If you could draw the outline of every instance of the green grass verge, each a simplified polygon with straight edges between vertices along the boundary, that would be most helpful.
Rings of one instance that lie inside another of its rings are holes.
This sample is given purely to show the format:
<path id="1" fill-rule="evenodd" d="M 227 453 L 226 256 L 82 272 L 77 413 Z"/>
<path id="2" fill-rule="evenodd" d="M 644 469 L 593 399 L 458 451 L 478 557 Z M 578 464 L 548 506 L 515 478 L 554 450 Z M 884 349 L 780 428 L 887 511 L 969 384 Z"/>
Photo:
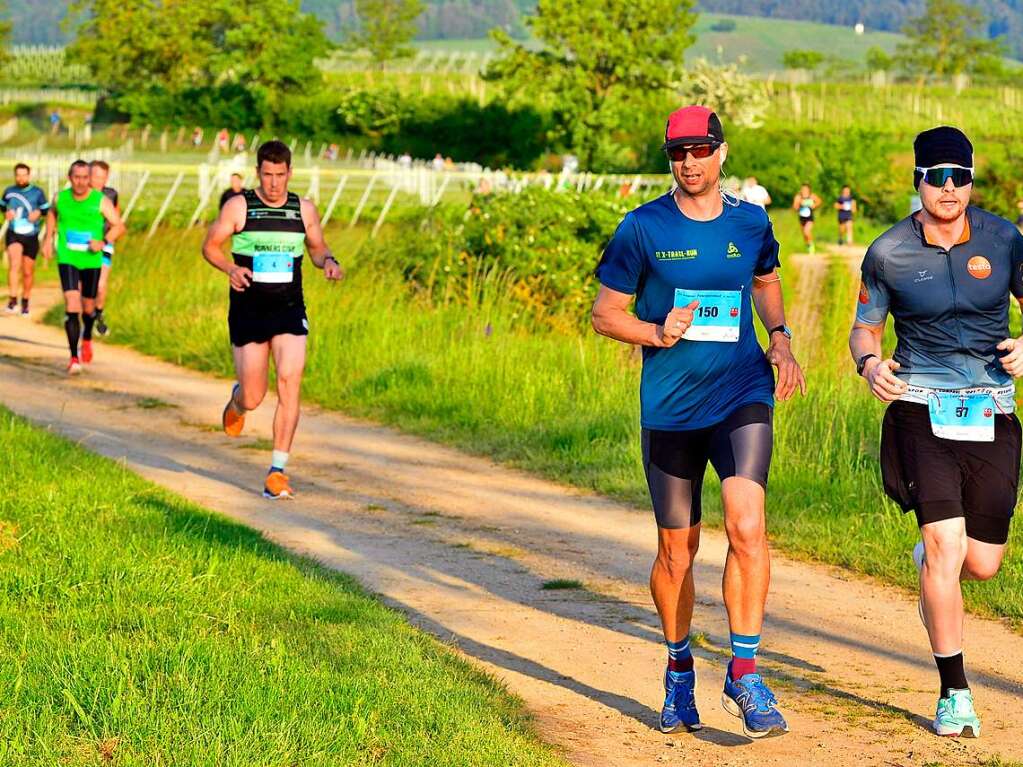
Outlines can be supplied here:
<path id="1" fill-rule="evenodd" d="M 351 271 L 347 283 L 330 287 L 311 269 L 307 293 L 311 330 L 304 399 L 390 424 L 574 485 L 597 491 L 646 509 L 649 504 L 639 456 L 638 355 L 630 348 L 596 336 L 581 322 L 577 331 L 556 331 L 529 323 L 509 299 L 506 281 L 486 280 L 468 295 L 427 298 L 412 294 L 394 266 L 349 255 L 346 232 L 334 230 L 327 235 Z M 818 343 L 802 352 L 810 387 L 809 396 L 778 406 L 769 506 L 769 530 L 774 543 L 789 553 L 847 567 L 913 589 L 917 578 L 909 553 L 918 535 L 915 522 L 884 499 L 878 473 L 878 437 L 883 409 L 854 375 L 846 344 L 859 279 L 846 263 L 835 261 L 814 293 L 822 309 L 799 334 L 817 330 Z M 226 325 L 228 282 L 204 263 L 199 255 L 200 233 L 167 233 L 144 247 L 129 241 L 114 273 L 108 315 L 116 340 L 167 360 L 228 377 L 233 375 Z M 1023 620 L 1023 592 L 1014 587 L 1023 575 L 1019 525 L 1015 526 L 1003 574 L 992 582 L 964 584 L 966 603 L 973 611 Z M 774 214 L 784 255 L 801 249 L 795 216 L 782 209 Z M 707 524 L 721 525 L 716 479 L 709 475 L 704 494 Z M 800 274 L 796 260 L 789 260 L 783 284 L 792 314 Z M 831 216 L 823 216 L 818 236 L 825 242 L 835 228 Z M 880 227 L 864 223 L 861 240 Z"/>
<path id="2" fill-rule="evenodd" d="M 147 483 L 120 466 L 28 424 L 0 408 L 0 434 L 9 473 L 6 492 L 0 498 L 0 765 L 39 765 L 271 765 L 553 765 L 562 763 L 535 737 L 521 707 L 499 685 L 361 591 L 351 579 L 290 555 L 253 532 Z"/>

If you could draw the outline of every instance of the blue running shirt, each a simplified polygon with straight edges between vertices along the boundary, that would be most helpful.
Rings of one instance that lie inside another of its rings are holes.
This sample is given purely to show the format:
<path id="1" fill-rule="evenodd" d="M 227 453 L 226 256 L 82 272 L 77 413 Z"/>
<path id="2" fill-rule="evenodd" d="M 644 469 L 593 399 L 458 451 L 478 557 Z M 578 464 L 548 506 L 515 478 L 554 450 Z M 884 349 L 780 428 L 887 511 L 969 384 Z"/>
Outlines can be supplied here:
<path id="1" fill-rule="evenodd" d="M 682 339 L 672 348 L 643 347 L 641 386 L 641 420 L 643 428 L 668 431 L 691 430 L 715 425 L 744 404 L 763 403 L 773 407 L 774 375 L 754 332 L 751 291 L 754 275 L 768 274 L 779 265 L 779 246 L 765 210 L 743 201 L 736 206 L 726 201 L 722 214 L 712 221 L 700 222 L 684 216 L 670 193 L 627 213 L 606 249 L 596 273 L 601 284 L 615 291 L 636 295 L 635 314 L 639 319 L 661 325 L 674 305 L 675 289 L 741 291 L 739 342 L 693 341 Z"/>
<path id="2" fill-rule="evenodd" d="M 12 185 L 7 188 L 0 199 L 0 211 L 15 210 L 15 220 L 10 223 L 10 228 L 18 234 L 31 236 L 38 234 L 42 221 L 42 217 L 34 222 L 27 221 L 29 214 L 37 209 L 45 213 L 49 208 L 49 202 L 41 189 L 32 184 L 23 187 L 16 185 Z"/>

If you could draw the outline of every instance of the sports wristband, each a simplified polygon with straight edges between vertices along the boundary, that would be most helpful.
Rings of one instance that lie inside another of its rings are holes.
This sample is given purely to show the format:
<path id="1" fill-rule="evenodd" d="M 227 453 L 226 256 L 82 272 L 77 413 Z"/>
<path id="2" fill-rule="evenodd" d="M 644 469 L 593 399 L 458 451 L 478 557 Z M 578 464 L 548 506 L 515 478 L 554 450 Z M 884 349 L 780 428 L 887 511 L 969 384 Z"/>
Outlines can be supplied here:
<path id="1" fill-rule="evenodd" d="M 869 353 L 862 356 L 858 361 L 856 367 L 857 375 L 862 377 L 866 362 L 871 358 L 877 358 L 877 354 Z"/>
<path id="2" fill-rule="evenodd" d="M 792 332 L 790 328 L 786 325 L 782 324 L 770 329 L 769 332 L 769 337 L 776 332 L 780 332 L 784 334 L 790 341 L 792 337 Z"/>

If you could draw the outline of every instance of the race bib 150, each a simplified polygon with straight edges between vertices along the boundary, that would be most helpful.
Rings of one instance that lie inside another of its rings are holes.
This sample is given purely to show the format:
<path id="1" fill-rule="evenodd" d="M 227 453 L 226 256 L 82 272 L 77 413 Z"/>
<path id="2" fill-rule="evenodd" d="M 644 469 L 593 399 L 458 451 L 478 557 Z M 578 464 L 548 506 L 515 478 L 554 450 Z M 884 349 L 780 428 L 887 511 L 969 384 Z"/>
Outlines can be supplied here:
<path id="1" fill-rule="evenodd" d="M 693 323 L 681 338 L 692 341 L 738 342 L 740 333 L 742 291 L 716 291 L 676 289 L 674 303 L 675 308 L 688 306 L 694 300 L 699 301 L 699 305 L 694 311 Z"/>

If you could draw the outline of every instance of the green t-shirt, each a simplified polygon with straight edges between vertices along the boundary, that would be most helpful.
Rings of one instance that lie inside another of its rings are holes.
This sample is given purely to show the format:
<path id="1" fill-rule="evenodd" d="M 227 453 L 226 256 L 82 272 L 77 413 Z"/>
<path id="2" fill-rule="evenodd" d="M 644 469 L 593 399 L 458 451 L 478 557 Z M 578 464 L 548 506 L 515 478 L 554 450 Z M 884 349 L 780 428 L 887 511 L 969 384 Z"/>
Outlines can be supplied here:
<path id="1" fill-rule="evenodd" d="M 103 240 L 105 219 L 101 211 L 101 206 L 104 196 L 99 190 L 91 189 L 89 195 L 81 200 L 75 200 L 71 188 L 65 188 L 57 196 L 55 206 L 57 221 L 57 259 L 59 264 L 67 264 L 80 269 L 99 269 L 102 264 L 102 252 L 92 252 L 89 247 L 90 240 Z"/>

